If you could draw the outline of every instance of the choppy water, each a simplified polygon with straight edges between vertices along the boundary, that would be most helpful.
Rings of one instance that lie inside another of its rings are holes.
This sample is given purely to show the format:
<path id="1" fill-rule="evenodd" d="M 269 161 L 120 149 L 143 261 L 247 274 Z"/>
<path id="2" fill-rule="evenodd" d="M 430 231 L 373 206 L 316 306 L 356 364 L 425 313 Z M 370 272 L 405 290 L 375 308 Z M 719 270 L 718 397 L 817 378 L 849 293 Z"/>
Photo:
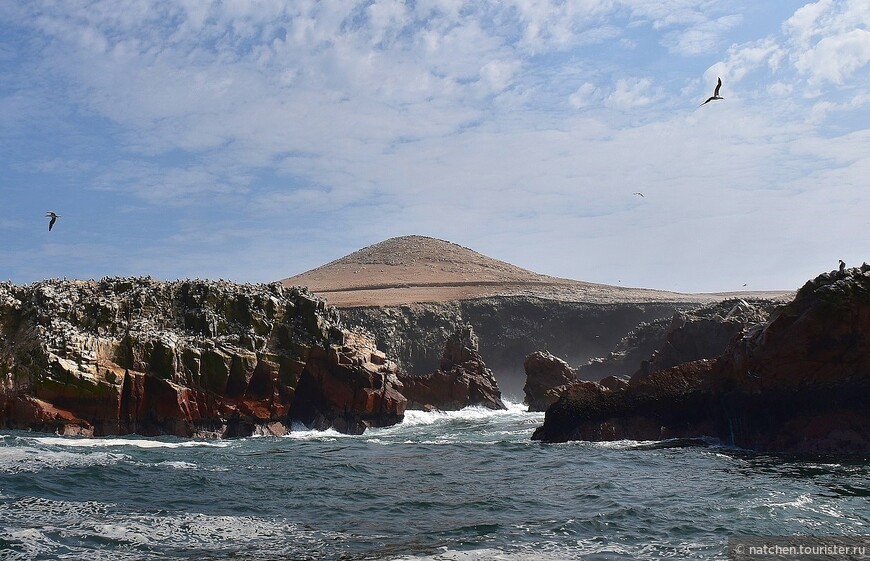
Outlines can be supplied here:
<path id="1" fill-rule="evenodd" d="M 543 445 L 528 439 L 543 418 L 514 405 L 507 413 L 473 409 L 447 414 L 410 412 L 404 424 L 356 436 L 304 431 L 282 438 L 267 437 L 225 441 L 131 438 L 77 439 L 7 431 L 0 436 L 0 559 L 122 559 L 251 559 L 526 560 L 727 559 L 726 544 L 729 535 L 870 535 L 870 462 L 820 463 L 753 455 L 715 448 L 636 449 L 637 442 Z"/>

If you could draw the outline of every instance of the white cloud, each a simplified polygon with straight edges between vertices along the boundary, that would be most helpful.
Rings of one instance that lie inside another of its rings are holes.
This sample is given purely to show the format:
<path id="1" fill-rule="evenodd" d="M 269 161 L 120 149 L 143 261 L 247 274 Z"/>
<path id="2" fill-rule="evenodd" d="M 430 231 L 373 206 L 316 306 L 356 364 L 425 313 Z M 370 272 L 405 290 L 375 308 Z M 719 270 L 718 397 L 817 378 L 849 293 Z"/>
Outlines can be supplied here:
<path id="1" fill-rule="evenodd" d="M 739 24 L 743 18 L 739 15 L 728 15 L 715 19 L 702 22 L 680 31 L 668 33 L 664 43 L 674 52 L 690 55 L 698 55 L 715 52 L 724 35 Z"/>
<path id="2" fill-rule="evenodd" d="M 728 50 L 728 55 L 726 59 L 712 66 L 704 75 L 707 82 L 715 82 L 716 77 L 720 76 L 729 83 L 738 83 L 748 75 L 759 70 L 773 72 L 778 68 L 786 53 L 776 40 L 772 38 L 765 38 L 760 40 L 733 46 Z"/>
<path id="3" fill-rule="evenodd" d="M 825 82 L 842 84 L 856 72 L 870 63 L 870 32 L 866 29 L 870 16 L 870 4 L 863 0 L 821 0 L 798 9 L 783 25 L 783 29 L 792 48 L 792 58 L 796 69 L 808 78 L 810 85 L 819 85 Z"/>
<path id="4" fill-rule="evenodd" d="M 569 103 L 574 107 L 580 109 L 588 106 L 599 101 L 600 99 L 600 89 L 592 83 L 586 82 L 572 94 L 569 97 Z"/>
<path id="5" fill-rule="evenodd" d="M 623 78 L 618 80 L 613 91 L 605 100 L 605 105 L 620 110 L 629 110 L 650 105 L 664 96 L 659 87 L 653 87 L 653 81 L 649 78 L 627 79 Z"/>
<path id="6" fill-rule="evenodd" d="M 809 235 L 822 210 L 853 218 L 868 201 L 858 186 L 867 176 L 866 139 L 856 118 L 836 130 L 824 128 L 869 103 L 857 86 L 865 68 L 861 2 L 820 2 L 798 12 L 786 25 L 774 20 L 749 40 L 746 4 L 699 0 L 466 2 L 459 0 L 420 0 L 412 4 L 388 0 L 374 2 L 152 2 L 80 4 L 0 3 L 0 16 L 40 49 L 4 48 L 4 61 L 26 57 L 0 89 L 0 135 L 51 145 L 43 152 L 0 153 L 4 169 L 37 176 L 45 185 L 58 176 L 98 202 L 79 209 L 81 223 L 94 222 L 88 244 L 105 244 L 106 251 L 83 252 L 82 270 L 150 272 L 170 276 L 210 275 L 263 281 L 287 275 L 392 235 L 418 233 L 440 236 L 550 274 L 685 290 L 730 288 L 741 275 L 756 275 L 768 288 L 791 287 L 839 246 L 859 253 L 845 226 Z M 712 91 L 717 76 L 722 76 L 725 101 L 694 111 Z M 116 233 L 128 229 L 142 237 L 129 243 Z M 73 232 L 74 213 L 64 213 L 66 232 Z M 20 252 L 9 257 L 28 272 Z M 836 63 L 823 70 L 823 55 Z"/>
<path id="7" fill-rule="evenodd" d="M 798 55 L 795 65 L 800 72 L 810 75 L 810 84 L 825 81 L 841 84 L 856 71 L 870 62 L 870 31 L 859 29 L 855 29 L 846 33 L 823 38 L 810 49 Z"/>
<path id="8" fill-rule="evenodd" d="M 512 80 L 520 65 L 519 61 L 489 61 L 480 70 L 480 74 L 489 86 L 489 90 L 496 92 L 503 90 L 511 84 Z"/>

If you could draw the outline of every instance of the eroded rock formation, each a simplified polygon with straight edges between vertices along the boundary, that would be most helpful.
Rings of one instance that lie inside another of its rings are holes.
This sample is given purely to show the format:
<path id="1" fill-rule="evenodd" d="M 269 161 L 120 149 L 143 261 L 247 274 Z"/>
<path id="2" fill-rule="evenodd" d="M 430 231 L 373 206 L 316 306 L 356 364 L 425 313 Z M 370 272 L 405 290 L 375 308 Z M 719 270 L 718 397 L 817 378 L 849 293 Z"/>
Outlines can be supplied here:
<path id="1" fill-rule="evenodd" d="M 377 349 L 373 338 L 358 333 L 346 335 L 344 345 L 331 347 L 328 351 L 318 348 L 309 353 L 306 363 L 296 387 L 296 394 L 289 413 L 290 420 L 299 421 L 310 427 L 323 430 L 330 428 L 349 434 L 361 434 L 369 427 L 379 427 L 392 425 L 402 421 L 408 400 L 400 392 L 402 385 L 398 378 L 396 365 Z"/>
<path id="2" fill-rule="evenodd" d="M 47 280 L 23 287 L 0 283 L 0 426 L 72 434 L 108 435 L 129 433 L 192 436 L 243 436 L 259 432 L 278 434 L 287 431 L 300 377 L 310 375 L 319 380 L 340 380 L 353 386 L 355 398 L 349 403 L 333 397 L 334 385 L 321 389 L 327 405 L 341 404 L 349 430 L 400 421 L 405 401 L 396 396 L 395 368 L 369 342 L 361 346 L 341 324 L 336 311 L 304 289 L 269 285 L 241 285 L 225 282 L 187 281 L 161 282 L 146 278 L 106 278 L 100 281 Z"/>
<path id="3" fill-rule="evenodd" d="M 407 397 L 410 408 L 423 409 L 456 410 L 471 406 L 481 406 L 493 409 L 505 409 L 497 382 L 493 373 L 483 361 L 478 350 L 478 339 L 470 325 L 457 324 L 454 328 L 452 335 L 448 337 L 442 356 L 439 369 L 424 376 L 406 376 L 401 379 L 404 386 L 402 392 Z"/>
<path id="4" fill-rule="evenodd" d="M 769 452 L 870 455 L 870 359 L 870 266 L 866 266 L 823 274 L 801 288 L 793 301 L 774 312 L 767 322 L 738 334 L 721 356 L 713 360 L 696 360 L 633 377 L 627 387 L 610 391 L 595 383 L 577 383 L 547 410 L 545 422 L 532 437 L 544 441 L 635 439 L 712 436 L 733 445 Z"/>
<path id="5" fill-rule="evenodd" d="M 563 360 L 546 351 L 538 351 L 527 356 L 524 362 L 524 368 L 527 379 L 524 387 L 525 401 L 530 411 L 544 411 L 551 405 L 556 402 L 567 386 L 577 380 L 575 371 Z"/>
<path id="6" fill-rule="evenodd" d="M 774 310 L 785 302 L 780 300 L 732 298 L 691 310 L 682 310 L 674 312 L 670 320 L 664 318 L 640 324 L 627 334 L 606 357 L 593 359 L 577 369 L 577 377 L 586 380 L 598 380 L 608 376 L 631 376 L 637 373 L 647 374 L 686 362 L 717 357 L 722 354 L 733 337 L 744 330 L 767 321 Z"/>

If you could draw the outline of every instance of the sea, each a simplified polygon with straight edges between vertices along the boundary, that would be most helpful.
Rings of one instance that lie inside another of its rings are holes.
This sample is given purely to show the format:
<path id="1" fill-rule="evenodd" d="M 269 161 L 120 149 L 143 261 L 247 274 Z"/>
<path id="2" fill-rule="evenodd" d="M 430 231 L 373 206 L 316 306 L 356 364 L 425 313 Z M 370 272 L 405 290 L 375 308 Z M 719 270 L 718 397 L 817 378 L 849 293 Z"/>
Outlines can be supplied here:
<path id="1" fill-rule="evenodd" d="M 870 461 L 793 458 L 750 453 L 717 445 L 691 446 L 635 442 L 542 444 L 529 439 L 544 414 L 527 412 L 522 404 L 511 404 L 506 412 L 474 408 L 448 413 L 411 411 L 399 426 L 369 430 L 358 436 L 299 429 L 284 437 L 260 437 L 226 440 L 133 437 L 83 438 L 0 430 L 0 560 L 341 560 L 474 561 L 688 559 L 729 559 L 728 541 L 735 536 L 865 536 L 870 534 Z"/>

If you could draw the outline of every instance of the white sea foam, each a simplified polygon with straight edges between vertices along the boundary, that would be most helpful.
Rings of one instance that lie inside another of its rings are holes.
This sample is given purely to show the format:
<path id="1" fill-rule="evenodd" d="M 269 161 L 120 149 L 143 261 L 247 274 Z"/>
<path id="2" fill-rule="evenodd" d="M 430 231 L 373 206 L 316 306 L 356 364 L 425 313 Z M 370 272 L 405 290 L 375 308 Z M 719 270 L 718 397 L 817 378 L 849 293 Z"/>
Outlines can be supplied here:
<path id="1" fill-rule="evenodd" d="M 629 450 L 644 445 L 652 445 L 658 441 L 619 440 L 611 441 L 595 441 L 574 440 L 555 444 L 553 446 L 568 447 L 595 448 L 609 450 Z"/>
<path id="2" fill-rule="evenodd" d="M 104 466 L 116 464 L 120 461 L 130 459 L 128 455 L 105 452 L 79 453 L 64 451 L 55 451 L 15 446 L 17 447 L 0 447 L 0 472 L 14 473 L 23 472 L 34 472 L 46 469 L 61 469 L 76 466 L 92 466 L 99 465 Z"/>
<path id="3" fill-rule="evenodd" d="M 545 554 L 539 551 L 519 552 L 507 552 L 492 548 L 488 548 L 472 550 L 451 550 L 445 548 L 441 551 L 430 555 L 396 557 L 393 561 L 488 561 L 563 561 L 569 559 L 580 559 L 580 557 L 567 557 L 563 554 Z"/>
<path id="4" fill-rule="evenodd" d="M 805 493 L 800 495 L 792 500 L 788 500 L 780 502 L 769 501 L 768 500 L 764 506 L 776 508 L 785 508 L 789 507 L 801 509 L 807 506 L 813 502 L 812 497 L 808 494 Z"/>
<path id="5" fill-rule="evenodd" d="M 161 466 L 165 466 L 170 467 L 177 469 L 194 470 L 198 469 L 198 465 L 194 463 L 183 461 L 164 461 L 155 465 Z"/>
<path id="6" fill-rule="evenodd" d="M 457 411 L 433 411 L 407 410 L 403 421 L 399 426 L 408 427 L 422 425 L 432 425 L 436 423 L 454 420 L 474 420 L 495 419 L 505 417 L 522 417 L 530 420 L 543 419 L 543 413 L 528 412 L 525 404 L 505 401 L 506 410 L 495 410 L 480 406 L 470 406 Z"/>
<path id="7" fill-rule="evenodd" d="M 5 516 L 0 516 L 0 523 L 7 524 L 6 540 L 26 555 L 21 559 L 31 559 L 40 555 L 46 556 L 58 551 L 67 551 L 68 558 L 87 559 L 137 560 L 165 558 L 164 551 L 175 552 L 187 550 L 206 551 L 230 555 L 252 550 L 266 558 L 292 558 L 317 556 L 319 550 L 344 538 L 342 534 L 317 530 L 278 518 L 274 519 L 252 516 L 226 516 L 189 513 L 172 515 L 118 514 L 106 509 L 107 504 L 95 510 L 90 503 L 26 499 L 16 503 L 15 523 L 9 524 Z M 114 547 L 103 552 L 106 541 L 115 542 Z M 58 535 L 65 537 L 63 546 L 55 540 Z M 7 550 L 0 550 L 0 558 L 6 559 Z M 99 547 L 94 547 L 94 539 L 99 540 Z"/>
<path id="8" fill-rule="evenodd" d="M 140 438 L 117 438 L 113 437 L 99 438 L 64 437 L 20 437 L 24 440 L 50 446 L 75 447 L 94 448 L 127 446 L 141 448 L 175 448 L 198 447 L 225 447 L 231 445 L 230 441 L 209 440 L 209 441 L 191 440 L 172 442 Z"/>
<path id="9" fill-rule="evenodd" d="M 310 429 L 301 424 L 294 423 L 291 432 L 279 437 L 285 439 L 304 441 L 321 441 L 328 442 L 346 438 L 352 438 L 356 435 L 350 435 L 339 432 L 333 429 L 322 430 Z"/>

